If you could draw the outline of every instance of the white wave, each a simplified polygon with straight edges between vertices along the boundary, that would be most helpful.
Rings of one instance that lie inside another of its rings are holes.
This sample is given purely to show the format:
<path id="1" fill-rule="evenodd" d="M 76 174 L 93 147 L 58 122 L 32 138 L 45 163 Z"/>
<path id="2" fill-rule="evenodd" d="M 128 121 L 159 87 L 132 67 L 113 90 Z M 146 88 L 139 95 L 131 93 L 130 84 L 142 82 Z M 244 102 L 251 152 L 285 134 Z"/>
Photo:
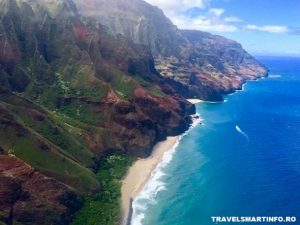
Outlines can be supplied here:
<path id="1" fill-rule="evenodd" d="M 207 101 L 204 103 L 213 104 L 219 104 L 223 102 L 221 101 L 217 102 L 215 101 Z"/>
<path id="2" fill-rule="evenodd" d="M 241 92 L 245 91 L 245 89 L 246 83 L 243 83 L 241 89 L 236 90 L 236 92 Z"/>
<path id="3" fill-rule="evenodd" d="M 281 78 L 281 75 L 277 74 L 272 74 L 268 76 L 270 77 L 268 78 Z"/>
<path id="4" fill-rule="evenodd" d="M 233 93 L 227 94 L 225 95 L 228 96 L 232 96 L 238 94 L 240 92 L 246 91 L 245 90 L 245 86 L 246 88 L 247 83 L 243 83 L 240 89 L 237 89 L 232 92 Z M 250 80 L 248 82 L 252 81 L 254 80 Z"/>
<path id="5" fill-rule="evenodd" d="M 248 140 L 249 140 L 249 138 L 247 134 L 243 131 L 241 129 L 237 124 L 236 126 L 236 130 L 241 134 Z"/>
<path id="6" fill-rule="evenodd" d="M 132 202 L 132 210 L 133 208 L 132 215 L 130 225 L 142 225 L 145 217 L 145 213 L 149 204 L 156 204 L 156 198 L 159 192 L 167 190 L 166 185 L 162 180 L 162 178 L 167 175 L 162 171 L 172 160 L 175 152 L 182 138 L 187 134 L 195 127 L 204 120 L 197 114 L 193 118 L 193 122 L 189 130 L 184 133 L 178 140 L 172 148 L 166 152 L 164 154 L 161 161 L 154 170 L 153 170 L 149 179 L 144 186 L 141 191 Z"/>

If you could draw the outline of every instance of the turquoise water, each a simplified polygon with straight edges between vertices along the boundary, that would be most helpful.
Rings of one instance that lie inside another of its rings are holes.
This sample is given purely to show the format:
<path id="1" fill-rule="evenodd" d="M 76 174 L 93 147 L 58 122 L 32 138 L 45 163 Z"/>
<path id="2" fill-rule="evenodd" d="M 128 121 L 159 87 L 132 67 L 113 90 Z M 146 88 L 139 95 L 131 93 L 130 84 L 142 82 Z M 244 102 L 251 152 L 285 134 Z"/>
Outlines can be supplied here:
<path id="1" fill-rule="evenodd" d="M 134 210 L 132 225 L 208 225 L 212 224 L 211 216 L 296 216 L 300 225 L 300 58 L 279 58 L 263 57 L 259 59 L 270 68 L 270 77 L 262 80 L 248 82 L 242 91 L 226 97 L 226 103 L 205 103 L 197 105 L 197 111 L 203 119 L 203 124 L 195 127 L 182 138 L 177 147 L 166 154 L 162 163 L 153 173 L 153 177 L 149 181 L 142 192 L 135 200 L 133 204 Z"/>

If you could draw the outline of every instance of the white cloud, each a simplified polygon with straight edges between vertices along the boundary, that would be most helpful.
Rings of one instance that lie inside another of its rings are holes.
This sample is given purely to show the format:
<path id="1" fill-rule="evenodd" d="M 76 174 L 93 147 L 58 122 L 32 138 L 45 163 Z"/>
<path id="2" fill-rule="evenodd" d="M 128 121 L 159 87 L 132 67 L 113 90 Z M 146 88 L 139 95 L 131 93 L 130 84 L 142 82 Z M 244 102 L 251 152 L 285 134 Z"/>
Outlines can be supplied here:
<path id="1" fill-rule="evenodd" d="M 237 17 L 227 17 L 223 20 L 226 22 L 231 23 L 236 23 L 243 22 L 243 20 Z"/>
<path id="2" fill-rule="evenodd" d="M 290 32 L 289 28 L 285 26 L 277 26 L 271 25 L 263 26 L 259 26 L 251 24 L 250 25 L 246 25 L 245 28 L 249 30 L 263 31 L 266 32 L 280 34 L 286 34 Z"/>
<path id="3" fill-rule="evenodd" d="M 220 8 L 212 8 L 204 15 L 193 17 L 189 17 L 185 15 L 177 15 L 172 17 L 173 22 L 180 28 L 183 29 L 193 29 L 205 31 L 216 32 L 233 32 L 239 30 L 236 26 L 229 23 L 224 20 L 223 15 L 225 12 L 225 10 Z"/>
<path id="4" fill-rule="evenodd" d="M 194 8 L 203 8 L 205 7 L 208 0 L 144 0 L 147 2 L 153 5 L 157 6 L 167 13 L 167 14 L 171 12 L 183 12 L 189 9 Z"/>
<path id="5" fill-rule="evenodd" d="M 260 26 L 251 24 L 245 25 L 245 22 L 241 19 L 237 17 L 233 16 L 226 16 L 226 11 L 222 8 L 209 8 L 209 3 L 213 0 L 145 0 L 145 1 L 162 9 L 175 25 L 182 29 L 190 29 L 206 31 L 211 32 L 232 32 L 244 30 L 248 30 L 266 32 L 278 34 L 283 34 L 292 33 L 294 29 L 291 29 L 285 26 L 278 26 L 274 25 Z M 199 15 L 191 15 L 187 12 L 196 8 L 201 10 L 196 11 Z M 294 31 L 295 34 L 298 34 L 300 29 Z"/>
<path id="6" fill-rule="evenodd" d="M 212 16 L 219 17 L 223 15 L 225 11 L 224 9 L 220 8 L 211 8 L 208 13 L 212 15 Z"/>
<path id="7" fill-rule="evenodd" d="M 175 25 L 182 29 L 193 29 L 205 31 L 216 32 L 232 32 L 237 30 L 237 27 L 229 23 L 232 23 L 241 21 L 240 19 L 235 17 L 231 17 L 223 18 L 225 10 L 221 8 L 212 8 L 208 9 L 208 3 L 212 0 L 145 0 L 145 1 L 162 9 Z M 203 9 L 198 13 L 202 15 L 195 16 L 195 15 L 192 16 L 187 13 L 187 11 L 196 8 Z"/>
<path id="8" fill-rule="evenodd" d="M 205 31 L 216 32 L 232 32 L 238 30 L 237 26 L 230 24 L 233 23 L 242 21 L 236 17 L 229 17 L 223 18 L 225 10 L 221 8 L 212 8 L 208 9 L 208 3 L 212 0 L 145 0 L 145 1 L 162 9 L 175 25 L 182 29 L 193 29 Z M 202 10 L 206 9 L 206 12 L 198 12 L 202 14 L 197 16 L 192 16 L 186 13 L 187 11 L 195 8 L 202 9 Z"/>

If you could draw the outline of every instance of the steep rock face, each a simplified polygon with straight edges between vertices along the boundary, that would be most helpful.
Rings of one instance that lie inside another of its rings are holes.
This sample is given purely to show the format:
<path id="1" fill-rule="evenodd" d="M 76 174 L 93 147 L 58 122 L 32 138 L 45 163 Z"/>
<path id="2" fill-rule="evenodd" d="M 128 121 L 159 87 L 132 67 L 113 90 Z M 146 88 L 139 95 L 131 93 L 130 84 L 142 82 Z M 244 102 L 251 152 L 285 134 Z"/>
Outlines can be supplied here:
<path id="1" fill-rule="evenodd" d="M 156 7 L 152 6 L 141 0 L 114 0 L 110 1 L 100 0 L 83 1 L 75 0 L 80 12 L 87 16 L 92 16 L 108 27 L 111 32 L 115 34 L 121 34 L 131 39 L 135 42 L 148 46 L 154 55 L 156 67 L 160 73 L 166 77 L 182 82 L 183 87 L 179 86 L 177 90 L 180 94 L 184 94 L 187 97 L 197 97 L 206 100 L 222 100 L 222 95 L 233 91 L 240 88 L 246 79 L 254 79 L 266 75 L 267 69 L 244 50 L 240 44 L 222 37 L 203 32 L 182 30 L 177 29 L 163 13 L 161 10 Z M 189 89 L 182 93 L 183 88 Z"/>
<path id="2" fill-rule="evenodd" d="M 179 100 L 169 96 L 159 97 L 151 95 L 141 86 L 137 86 L 134 90 L 134 102 L 132 103 L 117 96 L 115 92 L 111 90 L 107 97 L 98 102 L 89 102 L 93 106 L 96 112 L 105 115 L 109 115 L 109 119 L 99 122 L 99 126 L 103 128 L 106 132 L 100 141 L 93 137 L 94 142 L 92 142 L 90 147 L 103 145 L 106 149 L 119 149 L 133 155 L 140 157 L 145 157 L 149 156 L 154 145 L 159 141 L 163 140 L 170 135 L 177 135 L 188 129 L 191 122 L 190 116 L 188 115 L 195 113 L 195 109 L 193 105 L 187 104 L 185 100 Z M 88 140 L 86 144 L 90 144 Z"/>
<path id="3" fill-rule="evenodd" d="M 75 211 L 79 209 L 82 203 L 82 199 L 74 192 L 61 183 L 51 178 L 45 176 L 36 171 L 30 166 L 22 161 L 13 156 L 3 155 L 0 155 L 0 209 L 1 213 L 0 220 L 8 224 L 16 224 L 16 223 L 32 225 L 33 224 L 66 224 L 70 219 L 70 215 Z"/>
<path id="4" fill-rule="evenodd" d="M 179 31 L 175 25 L 167 18 L 159 8 L 150 5 L 144 1 L 140 0 L 114 0 L 110 1 L 102 0 L 92 0 L 86 1 L 74 0 L 77 6 L 82 15 L 93 17 L 98 19 L 103 24 L 107 26 L 109 30 L 115 34 L 121 34 L 137 43 L 149 46 L 154 56 L 163 55 L 165 56 L 180 55 L 182 45 L 186 46 L 188 44 L 184 38 L 179 33 Z M 176 44 L 180 43 L 180 45 Z"/>

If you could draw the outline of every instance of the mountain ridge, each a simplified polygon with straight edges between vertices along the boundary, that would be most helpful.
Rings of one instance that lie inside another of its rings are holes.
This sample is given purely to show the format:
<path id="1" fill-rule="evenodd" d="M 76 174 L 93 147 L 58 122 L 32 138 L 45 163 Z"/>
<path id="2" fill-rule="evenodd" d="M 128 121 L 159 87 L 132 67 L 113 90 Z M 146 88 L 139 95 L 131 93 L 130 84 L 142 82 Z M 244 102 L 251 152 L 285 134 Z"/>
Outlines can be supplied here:
<path id="1" fill-rule="evenodd" d="M 236 90 L 241 88 L 243 83 L 248 79 L 256 79 L 267 74 L 267 68 L 251 56 L 236 42 L 217 35 L 213 35 L 209 33 L 193 30 L 180 30 L 168 19 L 160 9 L 143 1 L 137 0 L 125 1 L 127 0 L 113 0 L 108 2 L 104 0 L 91 0 L 88 4 L 78 0 L 75 1 L 81 14 L 87 16 L 91 16 L 105 24 L 114 35 L 121 34 L 137 43 L 145 45 L 150 48 L 155 60 L 156 67 L 160 73 L 166 77 L 174 79 L 184 85 L 189 91 L 185 93 L 185 97 L 190 98 L 198 97 L 204 100 L 219 101 L 223 99 L 222 95 Z M 213 48 L 216 44 L 220 48 Z"/>

